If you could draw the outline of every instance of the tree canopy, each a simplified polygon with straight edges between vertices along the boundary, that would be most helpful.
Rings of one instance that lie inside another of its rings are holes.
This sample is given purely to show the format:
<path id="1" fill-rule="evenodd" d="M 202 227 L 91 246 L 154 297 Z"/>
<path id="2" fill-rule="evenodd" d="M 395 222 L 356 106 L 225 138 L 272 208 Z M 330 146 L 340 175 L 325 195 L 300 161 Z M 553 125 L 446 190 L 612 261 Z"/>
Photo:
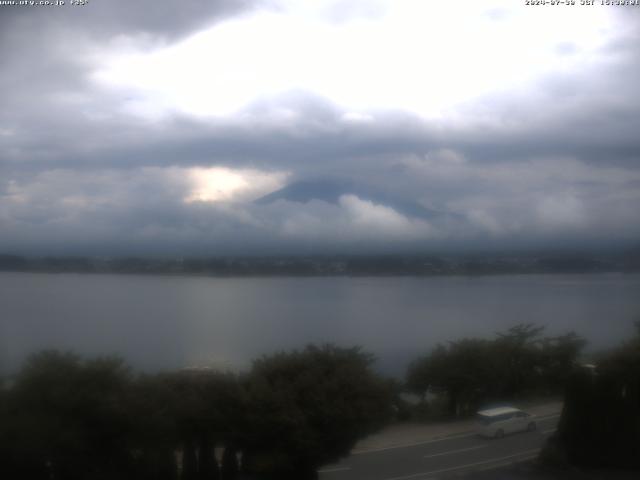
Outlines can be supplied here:
<path id="1" fill-rule="evenodd" d="M 320 464 L 347 454 L 358 439 L 382 425 L 390 413 L 391 397 L 388 383 L 370 370 L 372 357 L 357 348 L 343 348 L 327 345 L 322 347 L 310 346 L 301 351 L 283 352 L 256 360 L 251 370 L 244 374 L 223 373 L 204 368 L 135 376 L 122 360 L 115 358 L 84 359 L 72 353 L 45 351 L 29 358 L 8 388 L 0 389 L 0 461 L 8 477 L 29 480 L 106 480 L 111 479 L 196 480 L 235 479 L 239 474 L 238 452 L 243 452 L 244 471 L 253 472 L 263 478 L 312 478 Z M 216 457 L 216 447 L 224 452 Z"/>
<path id="2" fill-rule="evenodd" d="M 602 357 L 594 368 L 575 368 L 567 384 L 564 407 L 556 434 L 549 440 L 543 452 L 543 459 L 583 466 L 640 468 L 640 322 L 636 322 L 636 336 Z"/>
<path id="3" fill-rule="evenodd" d="M 535 392 L 548 393 L 561 391 L 565 381 L 586 342 L 573 332 L 553 337 L 543 337 L 544 328 L 530 324 L 520 324 L 497 334 L 493 340 L 469 338 L 438 345 L 428 354 L 414 361 L 407 370 L 406 383 L 410 390 L 423 396 L 428 390 L 447 394 L 449 415 L 456 416 L 473 413 L 481 403 L 512 398 L 528 393 Z"/>
<path id="4" fill-rule="evenodd" d="M 348 453 L 358 439 L 376 430 L 390 417 L 392 396 L 389 384 L 373 373 L 370 368 L 373 358 L 357 348 L 343 348 L 327 345 L 323 347 L 310 346 L 303 350 L 263 357 L 255 362 L 248 381 L 250 401 L 248 412 L 252 434 L 247 445 L 247 460 L 255 470 L 261 470 L 261 462 L 276 461 L 279 478 L 284 478 L 288 475 L 294 478 L 313 477 L 318 466 L 327 462 L 334 461 Z"/>

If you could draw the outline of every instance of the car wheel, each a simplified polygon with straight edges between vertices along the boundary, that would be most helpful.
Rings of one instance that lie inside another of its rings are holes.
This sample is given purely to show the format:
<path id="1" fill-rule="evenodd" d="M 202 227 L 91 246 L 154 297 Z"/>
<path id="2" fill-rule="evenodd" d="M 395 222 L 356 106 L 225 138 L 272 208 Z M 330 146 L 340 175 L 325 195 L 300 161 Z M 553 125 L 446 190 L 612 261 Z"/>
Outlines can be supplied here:
<path id="1" fill-rule="evenodd" d="M 504 431 L 501 429 L 500 429 L 495 432 L 494 438 L 499 439 L 503 438 L 504 436 Z"/>
<path id="2" fill-rule="evenodd" d="M 528 424 L 527 430 L 530 432 L 532 432 L 536 430 L 537 428 L 537 426 L 535 422 L 532 422 Z"/>

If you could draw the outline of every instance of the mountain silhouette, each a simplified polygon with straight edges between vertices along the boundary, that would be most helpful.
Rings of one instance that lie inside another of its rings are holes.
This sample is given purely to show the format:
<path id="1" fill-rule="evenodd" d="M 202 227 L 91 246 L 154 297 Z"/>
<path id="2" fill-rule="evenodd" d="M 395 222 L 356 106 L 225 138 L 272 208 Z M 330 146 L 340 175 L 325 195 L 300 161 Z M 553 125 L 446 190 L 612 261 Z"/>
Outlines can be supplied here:
<path id="1" fill-rule="evenodd" d="M 334 178 L 322 178 L 320 179 L 309 179 L 296 181 L 280 189 L 255 200 L 255 203 L 265 205 L 281 200 L 292 202 L 307 203 L 314 200 L 322 201 L 333 204 L 338 204 L 341 196 L 346 195 L 353 195 L 363 200 L 389 207 L 406 216 L 430 220 L 442 213 L 427 208 L 412 200 L 398 197 L 370 186 L 358 183 L 350 179 Z"/>

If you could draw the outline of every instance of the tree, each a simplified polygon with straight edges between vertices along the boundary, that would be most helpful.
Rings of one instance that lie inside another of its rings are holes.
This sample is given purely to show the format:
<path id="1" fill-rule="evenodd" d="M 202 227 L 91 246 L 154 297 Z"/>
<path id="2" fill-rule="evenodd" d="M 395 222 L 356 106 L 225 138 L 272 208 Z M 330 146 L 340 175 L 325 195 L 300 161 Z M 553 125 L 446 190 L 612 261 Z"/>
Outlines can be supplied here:
<path id="1" fill-rule="evenodd" d="M 571 464 L 583 466 L 640 468 L 640 324 L 636 323 L 637 333 L 635 337 L 603 357 L 595 369 L 575 368 L 570 376 L 565 395 L 564 407 L 557 431 L 544 448 L 542 456 L 546 459 L 562 459 Z"/>
<path id="2" fill-rule="evenodd" d="M 8 422 L 5 433 L 10 438 L 11 462 L 3 467 L 11 478 L 36 479 L 81 479 L 128 478 L 132 470 L 132 459 L 128 442 L 129 420 L 126 409 L 126 394 L 131 379 L 129 370 L 120 359 L 102 358 L 84 362 L 76 355 L 47 351 L 31 357 L 18 375 L 5 405 Z"/>
<path id="3" fill-rule="evenodd" d="M 236 375 L 206 369 L 194 369 L 156 375 L 147 379 L 156 393 L 155 402 L 143 397 L 141 405 L 148 408 L 152 406 L 155 413 L 154 422 L 156 434 L 147 439 L 149 450 L 168 449 L 182 451 L 182 480 L 201 479 L 214 480 L 219 477 L 219 467 L 214 455 L 215 444 L 233 443 L 243 428 L 243 423 L 246 416 L 243 386 Z M 142 424 L 140 431 L 147 431 L 148 425 Z"/>
<path id="4" fill-rule="evenodd" d="M 492 378 L 495 370 L 491 350 L 491 345 L 488 341 L 479 339 L 464 339 L 456 342 L 452 342 L 446 347 L 440 344 L 428 355 L 411 364 L 408 371 L 407 382 L 412 391 L 422 395 L 429 389 L 446 393 L 448 401 L 448 412 L 450 416 L 456 416 L 463 415 L 475 410 L 478 404 L 487 399 L 494 385 Z"/>
<path id="5" fill-rule="evenodd" d="M 561 390 L 581 350 L 587 342 L 572 332 L 556 337 L 541 338 L 544 328 L 528 324 L 519 324 L 496 336 L 494 340 L 469 338 L 437 346 L 428 354 L 413 362 L 407 370 L 406 385 L 413 392 L 423 396 L 427 390 L 445 393 L 448 403 L 448 415 L 453 416 L 467 415 L 475 412 L 481 404 L 493 401 L 509 399 L 535 391 L 543 393 L 557 392 Z"/>
<path id="6" fill-rule="evenodd" d="M 172 388 L 169 376 L 165 374 L 139 376 L 130 388 L 129 407 L 130 414 L 133 419 L 132 440 L 133 449 L 138 453 L 136 459 L 138 475 L 141 480 L 177 480 L 178 474 L 175 453 L 180 442 L 179 432 L 176 413 L 180 399 Z"/>
<path id="7" fill-rule="evenodd" d="M 540 353 L 539 364 L 541 368 L 542 382 L 546 389 L 553 392 L 558 392 L 563 390 L 570 375 L 574 369 L 576 360 L 585 346 L 587 342 L 581 337 L 574 332 L 569 333 L 555 337 L 545 337 L 540 343 Z"/>
<path id="8" fill-rule="evenodd" d="M 237 457 L 237 450 L 233 444 L 226 444 L 224 450 L 222 459 L 221 472 L 221 476 L 222 480 L 235 480 L 238 478 L 239 468 Z"/>
<path id="9" fill-rule="evenodd" d="M 309 346 L 304 350 L 264 357 L 254 362 L 248 381 L 249 401 L 248 415 L 251 431 L 244 441 L 243 464 L 248 471 L 272 475 L 275 479 L 293 478 L 297 479 L 316 478 L 317 466 L 336 460 L 349 453 L 358 439 L 376 430 L 389 418 L 391 411 L 391 393 L 386 382 L 371 371 L 372 357 L 357 348 L 343 348 L 327 345 L 323 347 Z"/>
<path id="10" fill-rule="evenodd" d="M 500 369 L 501 396 L 511 398 L 522 393 L 536 384 L 540 373 L 539 368 L 540 364 L 539 349 L 541 340 L 540 335 L 545 328 L 531 324 L 519 324 L 510 328 L 504 333 L 498 333 L 494 345 L 496 354 L 498 358 L 497 365 Z"/>

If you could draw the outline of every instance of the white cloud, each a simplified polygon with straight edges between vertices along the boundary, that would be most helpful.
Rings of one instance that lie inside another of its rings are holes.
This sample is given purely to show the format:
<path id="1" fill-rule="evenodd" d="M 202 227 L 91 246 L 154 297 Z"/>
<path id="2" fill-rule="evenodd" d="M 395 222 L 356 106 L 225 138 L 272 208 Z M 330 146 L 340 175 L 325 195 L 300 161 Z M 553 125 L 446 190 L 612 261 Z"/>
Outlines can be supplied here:
<path id="1" fill-rule="evenodd" d="M 339 204 L 345 211 L 348 217 L 349 223 L 353 225 L 353 228 L 362 230 L 374 234 L 379 234 L 391 237 L 414 237 L 427 234 L 429 230 L 429 226 L 426 222 L 410 220 L 393 209 L 383 205 L 376 204 L 370 201 L 363 200 L 354 195 L 342 195 L 339 200 Z"/>
<path id="2" fill-rule="evenodd" d="M 585 226 L 587 218 L 587 214 L 584 203 L 576 195 L 569 192 L 563 192 L 563 193 L 547 196 L 541 199 L 537 207 L 537 214 L 541 225 L 553 231 L 570 229 Z"/>
<path id="3" fill-rule="evenodd" d="M 390 207 L 362 199 L 355 195 L 342 195 L 336 205 L 320 201 L 313 201 L 302 204 L 283 201 L 276 202 L 263 212 L 254 212 L 268 215 L 272 220 L 270 228 L 279 235 L 287 238 L 305 241 L 331 248 L 336 246 L 351 247 L 356 244 L 362 243 L 374 248 L 402 244 L 408 242 L 427 241 L 442 237 L 442 233 L 425 221 L 408 218 Z"/>
<path id="4" fill-rule="evenodd" d="M 162 112 L 180 111 L 198 115 L 228 116 L 237 113 L 257 99 L 277 96 L 292 90 L 303 90 L 328 99 L 346 110 L 362 113 L 378 109 L 400 109 L 417 113 L 425 117 L 442 118 L 463 103 L 483 95 L 532 84 L 550 72 L 561 72 L 584 67 L 598 58 L 598 50 L 612 35 L 612 22 L 609 10 L 583 8 L 527 9 L 505 1 L 484 2 L 470 1 L 435 4 L 421 0 L 388 0 L 368 9 L 360 1 L 336 22 L 335 10 L 340 2 L 281 2 L 278 9 L 260 10 L 251 15 L 218 24 L 179 43 L 150 53 L 106 54 L 107 59 L 95 72 L 93 78 L 103 85 L 126 89 L 128 108 L 135 113 L 156 117 Z M 507 9 L 509 21 L 498 21 L 486 12 L 497 7 Z M 557 44 L 569 42 L 579 46 L 572 55 L 559 54 Z"/>

